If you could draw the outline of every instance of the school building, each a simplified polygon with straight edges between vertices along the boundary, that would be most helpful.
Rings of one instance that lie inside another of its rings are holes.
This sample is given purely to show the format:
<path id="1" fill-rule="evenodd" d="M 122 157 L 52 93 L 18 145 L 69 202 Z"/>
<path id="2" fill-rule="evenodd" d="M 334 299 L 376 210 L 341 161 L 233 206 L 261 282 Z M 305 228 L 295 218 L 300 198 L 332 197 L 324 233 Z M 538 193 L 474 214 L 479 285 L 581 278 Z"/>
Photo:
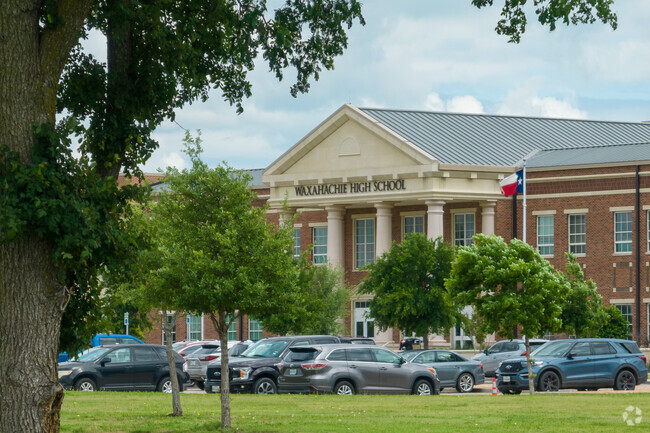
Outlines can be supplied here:
<path id="1" fill-rule="evenodd" d="M 348 283 L 355 288 L 366 274 L 361 269 L 409 233 L 417 232 L 458 245 L 467 245 L 475 233 L 497 234 L 507 240 L 523 235 L 523 196 L 503 197 L 498 183 L 525 164 L 527 168 L 526 240 L 558 269 L 564 269 L 566 250 L 575 254 L 587 277 L 595 281 L 605 305 L 616 305 L 630 323 L 631 337 L 648 346 L 650 305 L 650 123 L 613 122 L 447 113 L 408 110 L 368 109 L 346 104 L 337 110 L 264 170 L 253 170 L 254 188 L 262 202 L 270 206 L 269 219 L 278 222 L 297 212 L 294 230 L 295 254 L 313 247 L 312 261 L 343 267 Z M 378 332 L 369 314 L 368 297 L 353 292 L 345 322 L 349 335 L 374 337 L 378 343 L 399 341 L 399 331 Z M 177 323 L 175 339 L 217 338 L 207 318 L 183 316 Z M 242 317 L 231 329 L 233 340 L 261 338 L 264 324 Z M 461 348 L 471 340 L 456 328 L 447 336 L 431 336 L 431 343 Z M 156 328 L 147 339 L 152 342 L 162 342 L 162 332 Z M 286 198 L 289 210 L 281 207 Z"/>

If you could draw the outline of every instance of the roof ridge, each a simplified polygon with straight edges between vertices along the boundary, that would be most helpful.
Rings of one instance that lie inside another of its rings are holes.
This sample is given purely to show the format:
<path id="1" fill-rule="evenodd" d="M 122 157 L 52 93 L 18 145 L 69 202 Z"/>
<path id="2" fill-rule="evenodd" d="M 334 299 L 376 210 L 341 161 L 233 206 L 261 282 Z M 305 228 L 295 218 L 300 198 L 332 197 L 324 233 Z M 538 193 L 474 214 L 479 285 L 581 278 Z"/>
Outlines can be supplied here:
<path id="1" fill-rule="evenodd" d="M 481 117 L 502 118 L 540 120 L 562 121 L 573 122 L 580 122 L 614 124 L 646 125 L 650 128 L 650 122 L 644 121 L 625 121 L 605 120 L 583 119 L 578 119 L 555 117 L 540 117 L 521 115 L 489 114 L 487 113 L 466 113 L 456 112 L 434 111 L 425 110 L 403 109 L 375 108 L 365 107 L 357 107 L 363 111 L 376 111 L 426 114 L 452 116 L 462 116 Z"/>
<path id="2" fill-rule="evenodd" d="M 565 147 L 559 148 L 555 148 L 539 149 L 539 152 L 557 151 L 578 150 L 582 150 L 593 149 L 614 147 L 631 146 L 641 145 L 646 144 L 650 144 L 650 141 L 642 141 L 638 142 L 617 143 L 613 144 L 605 144 L 590 146 Z"/>

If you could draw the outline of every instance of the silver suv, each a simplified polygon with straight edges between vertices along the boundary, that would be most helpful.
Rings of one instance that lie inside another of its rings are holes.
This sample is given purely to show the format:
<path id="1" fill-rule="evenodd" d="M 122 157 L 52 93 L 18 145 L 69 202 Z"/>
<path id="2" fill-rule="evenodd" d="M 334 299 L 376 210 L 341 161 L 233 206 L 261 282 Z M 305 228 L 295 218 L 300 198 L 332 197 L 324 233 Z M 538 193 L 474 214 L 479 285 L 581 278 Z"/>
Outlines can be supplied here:
<path id="1" fill-rule="evenodd" d="M 409 363 L 394 352 L 381 347 L 363 347 L 346 344 L 327 345 L 292 347 L 278 366 L 280 373 L 278 381 L 278 390 L 282 393 L 333 393 L 341 395 L 349 395 L 357 393 L 375 393 L 431 395 L 440 393 L 440 383 L 434 369 L 418 364 Z"/>
<path id="2" fill-rule="evenodd" d="M 495 373 L 501 362 L 508 359 L 525 356 L 526 351 L 524 339 L 515 339 L 513 340 L 504 340 L 496 343 L 481 353 L 474 356 L 471 360 L 478 361 L 482 364 L 485 376 L 491 377 L 495 376 Z M 548 341 L 544 339 L 530 339 L 529 343 L 532 352 Z"/>

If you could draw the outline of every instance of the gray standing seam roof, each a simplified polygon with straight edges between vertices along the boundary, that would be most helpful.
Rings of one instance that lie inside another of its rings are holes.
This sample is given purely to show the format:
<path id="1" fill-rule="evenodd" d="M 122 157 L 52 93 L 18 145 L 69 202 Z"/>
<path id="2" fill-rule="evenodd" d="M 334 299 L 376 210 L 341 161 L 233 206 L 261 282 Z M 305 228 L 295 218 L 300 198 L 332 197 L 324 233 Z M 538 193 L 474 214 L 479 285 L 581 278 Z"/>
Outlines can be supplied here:
<path id="1" fill-rule="evenodd" d="M 605 146 L 628 144 L 650 143 L 650 123 L 618 122 L 505 116 L 398 110 L 359 108 L 363 112 L 435 158 L 442 163 L 493 166 L 515 166 L 525 157 L 533 151 L 578 148 L 586 149 Z M 603 156 L 608 152 L 600 151 Z M 563 165 L 556 162 L 552 165 Z"/>
<path id="2" fill-rule="evenodd" d="M 587 164 L 626 163 L 634 163 L 640 161 L 650 161 L 650 142 L 644 143 L 620 145 L 604 146 L 588 148 L 575 148 L 544 150 L 537 153 L 528 160 L 526 165 L 531 168 L 540 167 L 551 167 Z"/>

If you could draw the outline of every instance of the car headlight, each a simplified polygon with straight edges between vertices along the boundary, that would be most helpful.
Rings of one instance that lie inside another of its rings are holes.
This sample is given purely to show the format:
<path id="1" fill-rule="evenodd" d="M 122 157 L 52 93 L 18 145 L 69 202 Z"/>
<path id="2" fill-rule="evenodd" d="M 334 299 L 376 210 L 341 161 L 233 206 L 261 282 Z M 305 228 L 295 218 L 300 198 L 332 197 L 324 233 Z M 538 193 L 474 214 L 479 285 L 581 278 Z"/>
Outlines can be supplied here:
<path id="1" fill-rule="evenodd" d="M 239 369 L 239 375 L 234 377 L 234 380 L 247 380 L 249 377 L 252 370 L 252 368 L 250 367 L 246 367 Z"/>
<path id="2" fill-rule="evenodd" d="M 58 370 L 58 377 L 59 379 L 63 377 L 71 374 L 72 373 L 72 369 L 67 369 L 63 370 Z"/>

